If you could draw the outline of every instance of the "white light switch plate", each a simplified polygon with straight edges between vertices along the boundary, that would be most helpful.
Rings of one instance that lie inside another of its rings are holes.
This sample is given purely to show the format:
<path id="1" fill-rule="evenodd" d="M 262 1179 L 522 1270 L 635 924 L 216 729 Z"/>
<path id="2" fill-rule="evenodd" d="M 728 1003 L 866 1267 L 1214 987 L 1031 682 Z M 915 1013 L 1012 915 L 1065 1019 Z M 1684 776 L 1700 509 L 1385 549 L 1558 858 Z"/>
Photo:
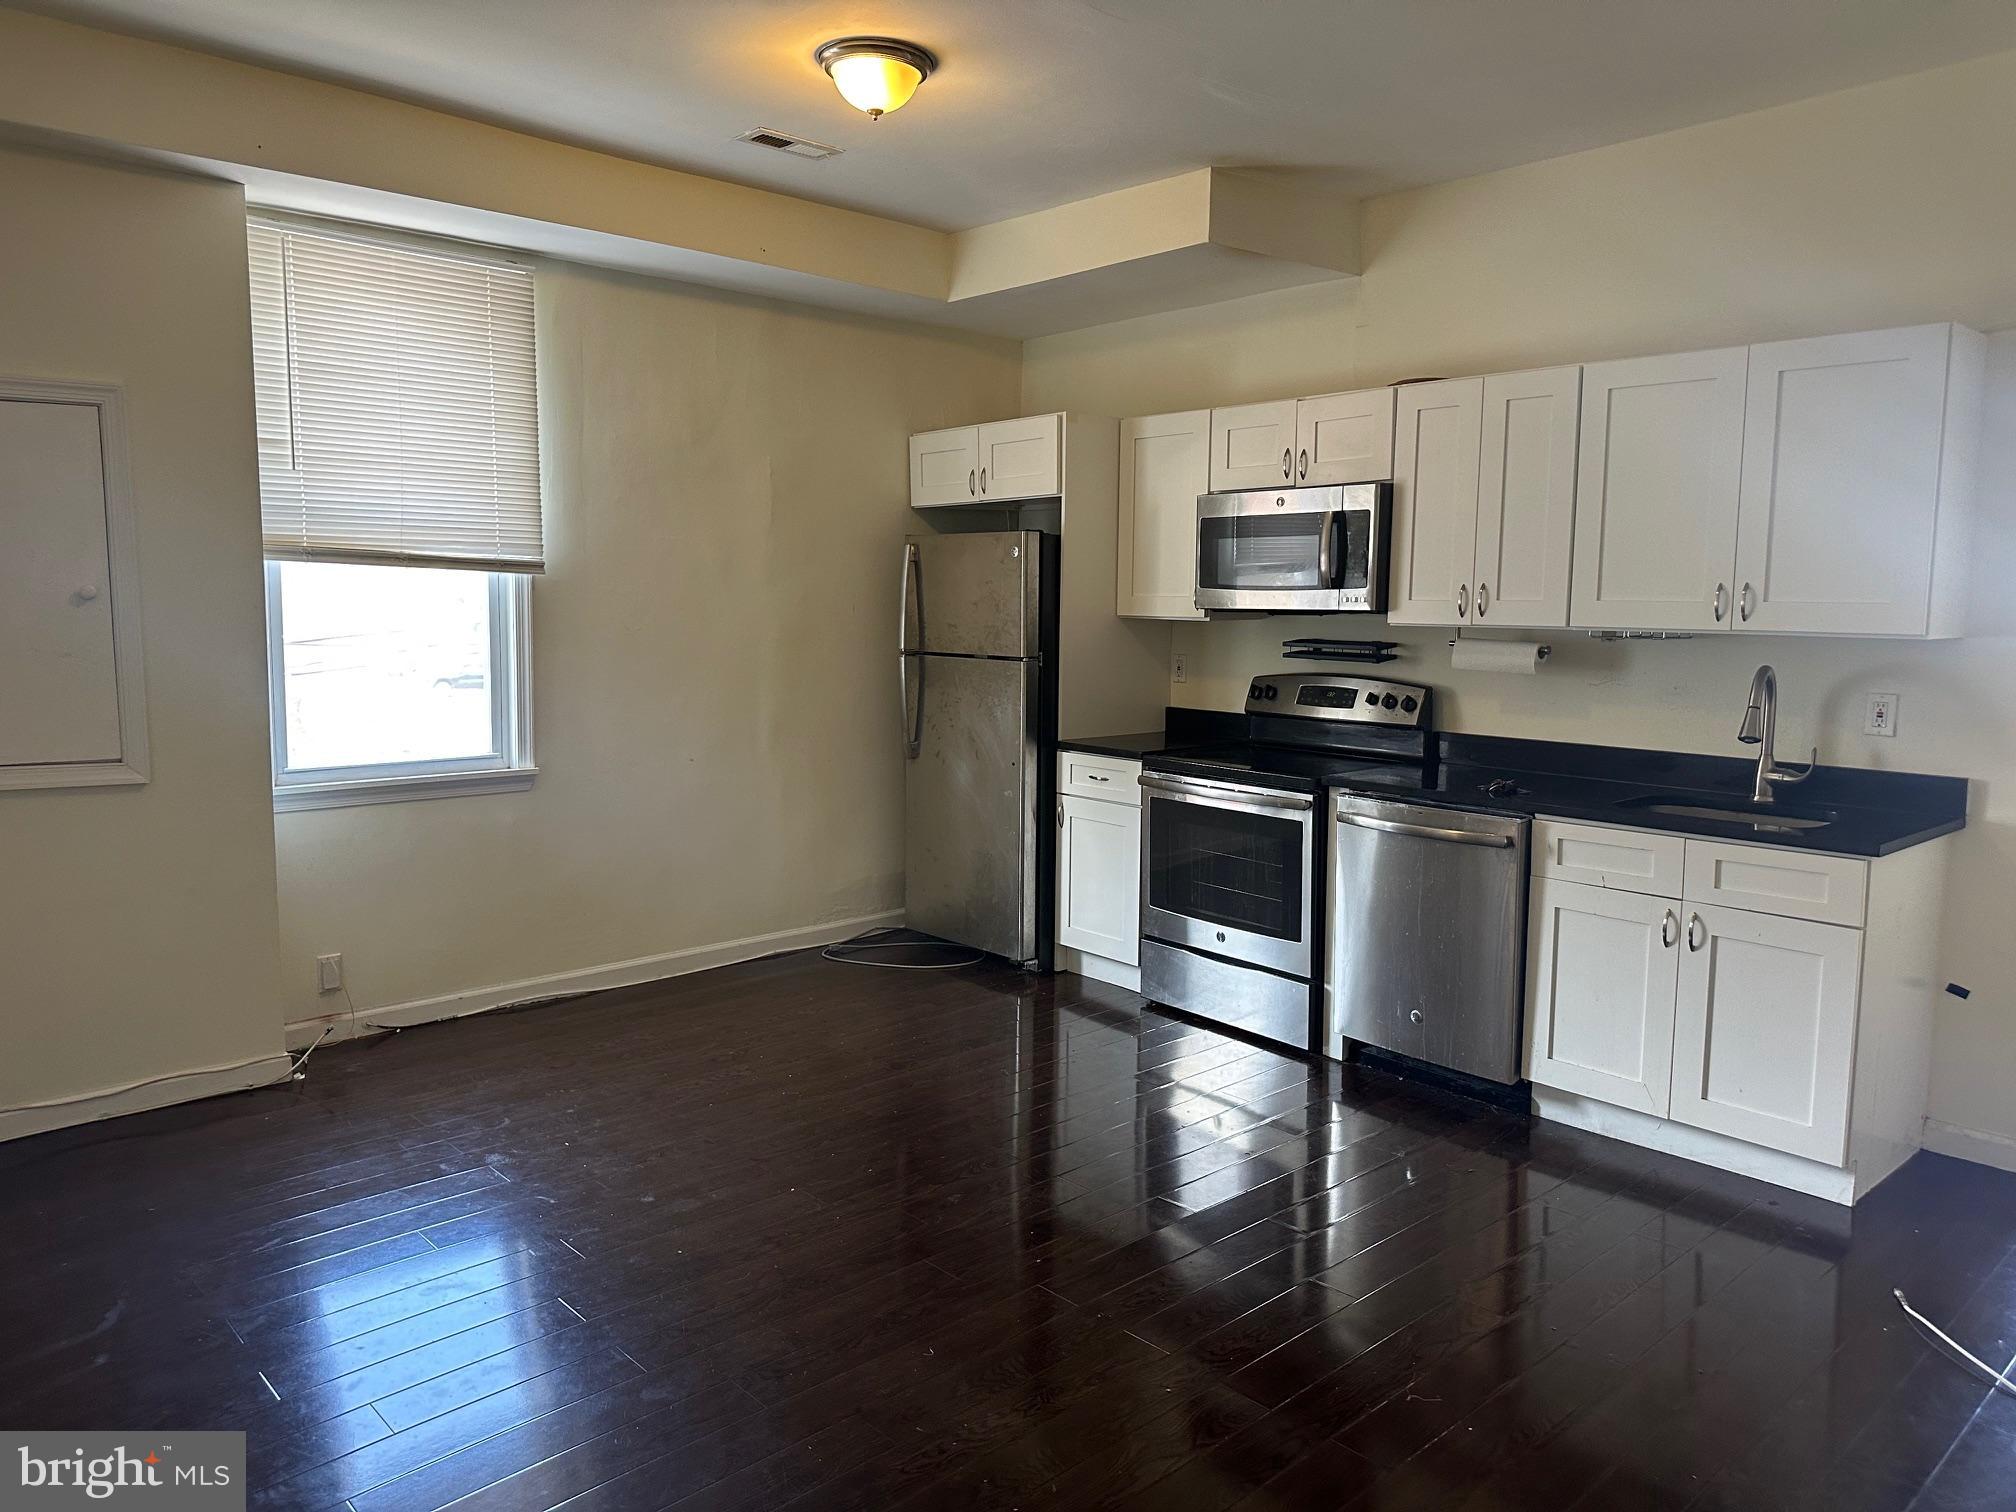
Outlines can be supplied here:
<path id="1" fill-rule="evenodd" d="M 1872 692 L 1866 695 L 1864 733 L 1871 736 L 1890 737 L 1895 735 L 1898 716 L 1899 695 L 1891 692 Z"/>

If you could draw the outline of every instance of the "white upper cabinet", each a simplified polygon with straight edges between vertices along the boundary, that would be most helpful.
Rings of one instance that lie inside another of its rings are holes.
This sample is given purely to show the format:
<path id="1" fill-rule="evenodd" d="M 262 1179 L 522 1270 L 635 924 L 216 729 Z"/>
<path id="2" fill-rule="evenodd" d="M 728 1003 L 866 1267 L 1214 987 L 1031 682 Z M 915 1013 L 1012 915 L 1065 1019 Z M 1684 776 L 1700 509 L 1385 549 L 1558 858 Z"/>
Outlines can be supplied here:
<path id="1" fill-rule="evenodd" d="M 1590 364 L 1584 368 L 1570 623 L 1578 627 L 1712 630 L 1727 624 L 1734 611 L 1734 542 L 1743 449 L 1747 348 L 1735 348 Z"/>
<path id="2" fill-rule="evenodd" d="M 1058 496 L 1062 491 L 1062 417 L 1054 413 L 1020 419 L 985 423 L 978 427 L 978 490 L 983 503 Z"/>
<path id="3" fill-rule="evenodd" d="M 118 390 L 96 385 L 0 380 L 0 789 L 102 785 L 146 780 L 147 766 L 133 525 L 124 482 L 121 414 Z"/>
<path id="4" fill-rule="evenodd" d="M 1965 585 L 1965 519 L 1971 508 L 1971 431 L 1978 415 L 1984 343 L 1978 333 L 1947 324 L 1755 345 L 1749 349 L 1747 410 L 1735 568 L 1736 629 L 1764 632 L 1916 636 L 1957 633 L 1959 592 Z M 1935 578 L 1951 601 L 1934 603 Z"/>
<path id="5" fill-rule="evenodd" d="M 1844 1162 L 1856 1037 L 1862 933 L 1845 927 L 1692 903 L 1688 904 L 1675 1019 L 1670 1116 L 1692 1125 L 1834 1165 Z"/>
<path id="6" fill-rule="evenodd" d="M 1483 382 L 1483 407 L 1474 568 L 1470 624 L 1505 628 L 1554 628 L 1568 625 L 1576 495 L 1576 465 L 1580 415 L 1581 368 L 1573 366 L 1487 377 Z"/>
<path id="7" fill-rule="evenodd" d="M 1062 491 L 1062 417 L 1057 413 L 917 434 L 909 438 L 911 505 L 918 508 L 999 503 L 1058 496 Z"/>
<path id="8" fill-rule="evenodd" d="M 1298 423 L 1297 401 L 1290 399 L 1211 410 L 1208 485 L 1211 492 L 1293 486 Z"/>
<path id="9" fill-rule="evenodd" d="M 1390 387 L 1298 399 L 1296 403 L 1296 454 L 1295 481 L 1298 486 L 1333 485 L 1385 480 L 1393 476 L 1395 421 L 1395 390 Z"/>
<path id="10" fill-rule="evenodd" d="M 909 461 L 911 505 L 920 508 L 972 503 L 978 501 L 979 427 L 969 426 L 912 435 L 909 442 Z"/>
<path id="11" fill-rule="evenodd" d="M 1395 624 L 1459 624 L 1468 622 L 1477 522 L 1480 441 L 1484 380 L 1473 378 L 1407 385 L 1398 391 L 1393 479 L 1393 547 L 1388 619 Z"/>
<path id="12" fill-rule="evenodd" d="M 1200 410 L 1123 420 L 1120 431 L 1117 561 L 1117 612 L 1123 616 L 1168 619 L 1204 619 L 1206 614 L 1194 606 L 1196 498 L 1208 490 L 1212 413 Z"/>

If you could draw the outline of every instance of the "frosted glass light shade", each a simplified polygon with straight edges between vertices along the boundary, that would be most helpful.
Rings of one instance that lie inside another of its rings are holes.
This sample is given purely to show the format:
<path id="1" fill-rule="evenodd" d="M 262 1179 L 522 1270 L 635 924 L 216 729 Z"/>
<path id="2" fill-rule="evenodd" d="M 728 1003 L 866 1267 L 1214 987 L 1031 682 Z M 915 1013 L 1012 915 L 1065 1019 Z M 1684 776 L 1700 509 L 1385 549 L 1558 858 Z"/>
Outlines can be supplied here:
<path id="1" fill-rule="evenodd" d="M 876 119 L 906 104 L 936 66 L 936 60 L 926 50 L 894 39 L 860 37 L 836 39 L 821 46 L 814 57 L 849 104 Z"/>

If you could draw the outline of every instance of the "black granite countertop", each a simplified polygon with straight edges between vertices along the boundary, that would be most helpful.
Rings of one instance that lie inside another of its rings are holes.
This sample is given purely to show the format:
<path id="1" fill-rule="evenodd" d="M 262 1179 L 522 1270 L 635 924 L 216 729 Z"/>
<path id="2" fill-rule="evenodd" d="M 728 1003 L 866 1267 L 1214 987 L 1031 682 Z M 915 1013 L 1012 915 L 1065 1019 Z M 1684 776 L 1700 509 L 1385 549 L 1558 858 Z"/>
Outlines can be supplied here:
<path id="1" fill-rule="evenodd" d="M 1057 744 L 1059 750 L 1115 757 L 1125 759 L 1136 759 L 1146 754 L 1160 752 L 1168 748 L 1168 736 L 1162 731 L 1118 735 L 1060 739 Z"/>
<path id="2" fill-rule="evenodd" d="M 1516 816 L 1546 816 L 1831 854 L 1879 857 L 1965 828 L 1968 784 L 1965 778 L 1822 765 L 1802 784 L 1779 786 L 1771 814 L 1751 820 L 1653 812 L 1655 801 L 1702 809 L 1748 803 L 1755 759 L 1445 733 L 1435 739 L 1437 759 L 1424 765 L 1405 761 L 1338 762 L 1334 754 L 1309 764 L 1323 786 L 1404 801 Z M 1061 741 L 1059 748 L 1127 758 L 1217 747 L 1258 735 L 1244 715 L 1171 708 L 1166 732 Z M 1824 817 L 1824 825 L 1795 829 L 1778 820 Z"/>

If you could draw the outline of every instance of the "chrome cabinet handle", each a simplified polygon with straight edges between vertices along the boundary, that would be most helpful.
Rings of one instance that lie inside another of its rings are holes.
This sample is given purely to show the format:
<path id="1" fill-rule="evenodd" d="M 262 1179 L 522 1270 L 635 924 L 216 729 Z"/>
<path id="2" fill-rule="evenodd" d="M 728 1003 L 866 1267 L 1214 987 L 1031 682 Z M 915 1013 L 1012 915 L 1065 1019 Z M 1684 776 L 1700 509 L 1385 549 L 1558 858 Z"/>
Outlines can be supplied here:
<path id="1" fill-rule="evenodd" d="M 987 492 L 987 470 L 984 466 L 979 469 L 979 483 L 980 493 L 984 496 Z"/>
<path id="2" fill-rule="evenodd" d="M 1488 611 L 1489 597 L 1488 584 L 1480 582 L 1477 589 L 1476 617 L 1481 620 Z"/>
<path id="3" fill-rule="evenodd" d="M 1283 472 L 1284 480 L 1292 480 L 1293 475 L 1292 468 L 1292 449 L 1284 447 L 1283 458 Z"/>
<path id="4" fill-rule="evenodd" d="M 1306 479 L 1308 468 L 1308 453 L 1305 447 L 1299 454 L 1298 478 Z"/>
<path id="5" fill-rule="evenodd" d="M 1060 829 L 1064 828 L 1065 821 L 1064 806 L 1060 797 L 1057 806 L 1057 824 Z"/>
<path id="6" fill-rule="evenodd" d="M 977 472 L 973 469 L 969 469 L 969 496 L 973 496 L 977 495 L 977 489 L 976 484 Z"/>
<path id="7" fill-rule="evenodd" d="M 1739 598 L 1739 614 L 1742 621 L 1747 623 L 1750 619 L 1755 607 L 1755 594 L 1753 586 L 1746 581 L 1742 586 Z"/>
<path id="8" fill-rule="evenodd" d="M 1457 602 L 1457 611 L 1459 619 L 1467 619 L 1469 614 L 1469 588 L 1467 583 L 1459 586 L 1459 590 Z"/>
<path id="9" fill-rule="evenodd" d="M 1110 777 L 1100 774 L 1087 772 L 1082 774 L 1087 781 L 1104 784 L 1110 781 Z"/>
<path id="10" fill-rule="evenodd" d="M 1678 918 L 1672 909 L 1666 909 L 1661 927 L 1661 940 L 1663 948 L 1671 948 L 1677 943 L 1679 927 Z"/>
<path id="11" fill-rule="evenodd" d="M 1687 928 L 1688 945 L 1690 952 L 1700 950 L 1706 942 L 1706 926 L 1699 913 L 1690 913 Z"/>
<path id="12" fill-rule="evenodd" d="M 1722 623 L 1726 610 L 1726 586 L 1719 581 L 1715 587 L 1713 606 L 1713 618 L 1716 623 Z"/>

